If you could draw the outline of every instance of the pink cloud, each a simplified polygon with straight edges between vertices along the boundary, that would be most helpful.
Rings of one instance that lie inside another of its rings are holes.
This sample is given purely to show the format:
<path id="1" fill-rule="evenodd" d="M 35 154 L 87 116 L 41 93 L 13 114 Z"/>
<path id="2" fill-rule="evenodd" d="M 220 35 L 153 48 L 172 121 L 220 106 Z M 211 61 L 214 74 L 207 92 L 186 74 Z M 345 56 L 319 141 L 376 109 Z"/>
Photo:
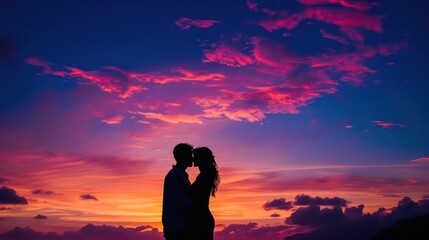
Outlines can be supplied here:
<path id="1" fill-rule="evenodd" d="M 163 73 L 149 73 L 141 74 L 139 77 L 140 80 L 161 84 L 165 84 L 174 82 L 187 81 L 217 81 L 225 79 L 225 75 L 218 73 L 207 73 L 203 71 L 194 71 L 186 70 L 182 68 L 176 68 L 171 71 L 172 73 L 165 74 Z"/>
<path id="2" fill-rule="evenodd" d="M 371 9 L 377 3 L 364 2 L 362 1 L 358 2 L 350 0 L 296 0 L 300 3 L 306 5 L 319 5 L 332 4 L 336 4 L 340 5 L 344 7 L 354 8 L 355 9 L 365 11 Z"/>
<path id="3" fill-rule="evenodd" d="M 260 21 L 262 22 L 258 23 L 268 31 L 271 32 L 275 30 L 282 29 L 292 30 L 300 23 L 306 19 L 311 19 L 338 26 L 343 33 L 351 40 L 361 42 L 363 41 L 361 30 L 371 30 L 380 33 L 382 32 L 381 17 L 358 11 L 351 9 L 341 9 L 317 7 L 308 8 L 301 12 L 288 15 L 281 14 L 276 19 Z"/>
<path id="4" fill-rule="evenodd" d="M 246 4 L 250 10 L 251 10 L 255 12 L 256 12 L 259 10 L 257 9 L 258 3 L 252 2 L 250 0 L 246 0 Z"/>
<path id="5" fill-rule="evenodd" d="M 418 158 L 410 161 L 411 162 L 429 162 L 429 157 L 420 157 L 422 158 Z"/>
<path id="6" fill-rule="evenodd" d="M 203 62 L 215 62 L 226 65 L 230 67 L 240 67 L 255 63 L 254 62 L 254 60 L 250 57 L 230 47 L 225 45 L 222 45 L 213 50 L 204 50 L 203 54 L 204 52 L 205 59 L 203 59 Z"/>
<path id="7" fill-rule="evenodd" d="M 73 67 L 64 67 L 70 71 L 67 74 L 68 76 L 81 79 L 84 79 L 97 85 L 101 88 L 100 89 L 106 92 L 113 92 L 118 93 L 119 98 L 127 98 L 133 95 L 133 93 L 142 91 L 143 90 L 147 90 L 145 87 L 137 85 L 130 84 L 131 79 L 121 71 L 116 68 L 105 68 L 101 70 L 97 71 L 87 71 L 83 70 Z"/>
<path id="8" fill-rule="evenodd" d="M 305 106 L 313 99 L 320 97 L 323 92 L 328 92 L 330 79 L 312 79 L 311 77 L 318 78 L 317 74 L 309 77 L 310 80 L 301 84 L 296 84 L 292 81 L 281 85 L 276 85 L 260 87 L 256 86 L 246 86 L 246 89 L 242 91 L 222 90 L 219 96 L 208 96 L 194 99 L 195 103 L 204 108 L 204 117 L 211 118 L 226 117 L 232 120 L 238 121 L 245 119 L 251 122 L 259 121 L 265 118 L 265 113 L 275 114 L 282 113 L 295 114 L 299 112 L 298 108 Z M 325 82 L 328 86 L 324 86 Z M 296 83 L 300 81 L 298 79 Z"/>
<path id="9" fill-rule="evenodd" d="M 62 71 L 53 71 L 51 66 L 52 64 L 50 63 L 34 57 L 29 57 L 24 61 L 28 64 L 40 67 L 43 69 L 43 73 L 57 76 L 64 77 L 68 74 L 67 73 Z"/>
<path id="10" fill-rule="evenodd" d="M 110 66 L 97 70 L 87 71 L 74 67 L 65 67 L 66 71 L 60 76 L 77 79 L 79 84 L 92 84 L 98 86 L 102 91 L 113 93 L 120 99 L 114 99 L 114 108 L 105 109 L 91 108 L 90 112 L 99 112 L 93 116 L 101 117 L 103 122 L 109 124 L 119 124 L 123 119 L 111 116 L 120 116 L 128 118 L 140 123 L 153 124 L 159 121 L 167 123 L 192 123 L 201 124 L 206 119 L 218 119 L 225 118 L 230 120 L 255 122 L 263 120 L 267 114 L 296 114 L 300 112 L 300 108 L 305 107 L 326 94 L 336 93 L 341 82 L 359 84 L 364 81 L 366 75 L 376 73 L 376 71 L 364 65 L 365 61 L 377 55 L 388 56 L 397 52 L 405 46 L 401 44 L 381 45 L 373 47 L 357 47 L 354 52 L 338 53 L 333 51 L 315 56 L 307 56 L 291 51 L 284 45 L 266 38 L 252 37 L 247 42 L 250 55 L 246 55 L 228 45 L 222 43 L 215 49 L 205 51 L 205 62 L 218 62 L 232 67 L 245 66 L 253 74 L 242 76 L 232 71 L 225 73 L 192 70 L 181 67 L 166 71 L 150 72 L 135 72 Z M 45 74 L 53 74 L 52 64 L 31 59 L 26 62 L 42 67 Z M 189 87 L 198 91 L 188 92 Z M 136 94 L 145 90 L 145 94 Z M 193 84 L 183 84 L 188 81 Z"/>
<path id="11" fill-rule="evenodd" d="M 395 127 L 399 127 L 403 128 L 406 126 L 403 124 L 393 123 L 377 120 L 372 121 L 378 126 L 385 128 Z"/>
<path id="12" fill-rule="evenodd" d="M 339 42 L 343 44 L 350 44 L 348 40 L 345 38 L 340 36 L 336 36 L 332 34 L 327 32 L 326 30 L 322 29 L 320 31 L 323 37 L 328 39 L 332 39 L 331 40 Z"/>
<path id="13" fill-rule="evenodd" d="M 272 68 L 277 72 L 285 73 L 293 71 L 296 68 L 297 64 L 301 64 L 304 60 L 301 56 L 289 50 L 283 45 L 271 40 L 264 38 L 259 38 L 253 37 L 251 41 L 253 45 L 253 53 L 254 57 L 257 62 L 265 65 Z"/>
<path id="14" fill-rule="evenodd" d="M 342 73 L 341 80 L 343 81 L 352 83 L 359 84 L 363 82 L 367 74 L 372 74 L 376 73 L 376 71 L 364 65 L 364 61 L 377 55 L 388 56 L 396 53 L 400 50 L 406 47 L 406 45 L 401 43 L 394 44 L 386 45 L 382 44 L 375 47 L 361 47 L 355 52 L 336 54 L 323 54 L 320 56 L 311 58 L 310 63 L 312 68 L 319 68 L 326 72 L 337 73 Z"/>
<path id="15" fill-rule="evenodd" d="M 261 239 L 279 240 L 284 239 L 285 236 L 290 235 L 294 231 L 293 227 L 287 225 L 269 226 L 260 226 L 256 223 L 251 223 L 244 224 L 231 224 L 227 226 L 221 231 L 215 232 L 215 236 L 217 240 L 245 239 L 248 240 L 263 240 Z"/>
<path id="16" fill-rule="evenodd" d="M 84 80 L 96 85 L 104 92 L 117 93 L 119 98 L 126 98 L 131 97 L 134 93 L 143 91 L 148 89 L 140 85 L 136 85 L 131 83 L 130 76 L 124 71 L 118 68 L 114 67 L 104 67 L 103 69 L 96 71 L 86 71 L 75 67 L 71 67 L 65 66 L 66 71 L 54 71 L 51 66 L 52 64 L 33 57 L 26 58 L 26 63 L 37 66 L 41 67 L 43 69 L 43 73 L 61 77 L 69 77 Z"/>
<path id="17" fill-rule="evenodd" d="M 99 70 L 88 71 L 73 67 L 64 66 L 67 71 L 54 71 L 51 66 L 52 64 L 45 62 L 33 57 L 30 57 L 25 61 L 29 64 L 41 67 L 43 69 L 43 73 L 63 77 L 74 78 L 80 80 L 84 80 L 87 82 L 78 82 L 80 84 L 84 84 L 88 82 L 97 85 L 103 92 L 116 93 L 118 97 L 124 99 L 129 98 L 135 94 L 149 89 L 147 87 L 140 84 L 145 83 L 151 83 L 164 84 L 183 81 L 217 81 L 225 79 L 225 75 L 218 73 L 207 73 L 203 71 L 193 71 L 182 68 L 178 68 L 171 70 L 171 73 L 137 73 L 110 66 L 106 66 Z"/>
<path id="18" fill-rule="evenodd" d="M 213 20 L 194 20 L 189 18 L 183 17 L 184 18 L 177 19 L 175 22 L 175 23 L 180 29 L 184 30 L 188 30 L 192 27 L 203 28 L 207 28 L 211 27 L 215 24 L 220 22 L 221 21 Z"/>
<path id="19" fill-rule="evenodd" d="M 412 178 L 408 178 L 407 181 L 408 183 L 413 184 L 418 184 L 421 182 L 417 180 Z"/>
<path id="20" fill-rule="evenodd" d="M 357 192 L 366 191 L 380 194 L 384 192 L 397 191 L 401 189 L 405 189 L 410 187 L 410 183 L 407 178 L 397 177 L 382 177 L 358 176 L 351 174 L 344 174 L 328 176 L 324 176 L 311 178 L 303 178 L 297 177 L 291 178 L 280 172 L 263 172 L 265 173 L 260 173 L 248 175 L 249 176 L 233 182 L 225 183 L 223 186 L 223 190 L 228 192 L 233 191 L 243 191 L 240 189 L 245 189 L 261 193 L 265 192 L 268 193 L 278 191 L 308 191 L 316 189 L 320 191 L 330 191 L 334 188 L 339 191 Z M 419 181 L 420 186 L 426 183 Z"/>
<path id="21" fill-rule="evenodd" d="M 113 116 L 111 117 L 105 118 L 102 120 L 101 121 L 107 124 L 120 124 L 124 118 L 124 116 L 120 115 L 115 115 L 117 116 Z"/>

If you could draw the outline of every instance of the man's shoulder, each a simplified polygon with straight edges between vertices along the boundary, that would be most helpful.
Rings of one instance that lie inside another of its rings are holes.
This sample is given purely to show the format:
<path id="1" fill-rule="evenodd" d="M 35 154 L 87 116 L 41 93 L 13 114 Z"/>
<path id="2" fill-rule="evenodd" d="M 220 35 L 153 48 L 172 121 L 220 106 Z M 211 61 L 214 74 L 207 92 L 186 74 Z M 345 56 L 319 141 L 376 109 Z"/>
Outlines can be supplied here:
<path id="1" fill-rule="evenodd" d="M 174 168 L 170 169 L 167 173 L 165 177 L 166 177 L 176 174 L 174 172 Z"/>
<path id="2" fill-rule="evenodd" d="M 165 178 L 167 179 L 168 178 L 177 178 L 175 177 L 180 176 L 180 174 L 173 166 L 173 168 L 169 170 L 170 171 L 166 174 Z"/>

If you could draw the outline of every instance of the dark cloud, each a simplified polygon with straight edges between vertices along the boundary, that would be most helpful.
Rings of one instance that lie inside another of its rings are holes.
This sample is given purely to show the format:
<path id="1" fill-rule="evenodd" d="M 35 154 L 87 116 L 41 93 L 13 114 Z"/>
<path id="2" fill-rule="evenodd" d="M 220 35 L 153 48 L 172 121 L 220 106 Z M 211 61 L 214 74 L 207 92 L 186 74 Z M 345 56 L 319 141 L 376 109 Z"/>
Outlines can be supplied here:
<path id="1" fill-rule="evenodd" d="M 360 218 L 353 220 L 347 219 L 343 219 L 343 221 L 335 223 L 337 224 L 326 225 L 313 231 L 305 233 L 297 234 L 285 238 L 285 240 L 322 240 L 326 239 L 333 240 L 358 240 L 369 239 L 381 228 L 379 224 L 378 220 L 375 216 L 369 215 L 365 215 Z"/>
<path id="2" fill-rule="evenodd" d="M 350 240 L 355 240 L 370 239 L 381 230 L 391 226 L 402 219 L 424 215 L 429 213 L 429 202 L 424 199 L 417 202 L 408 197 L 405 197 L 399 201 L 397 206 L 392 208 L 389 213 L 385 208 L 381 208 L 377 211 L 373 213 L 362 214 L 364 206 L 360 205 L 357 207 L 346 208 L 344 213 L 341 218 L 337 218 L 342 214 L 340 206 L 326 211 L 323 215 L 319 206 L 310 206 L 306 208 L 298 208 L 285 222 L 301 225 L 310 223 L 316 226 L 319 224 L 319 228 L 313 231 L 305 233 L 297 234 L 285 238 L 285 240 L 315 240 L 320 239 L 341 240 L 345 239 Z M 329 219 L 337 221 L 326 221 L 323 225 L 321 222 Z M 334 211 L 335 208 L 339 209 Z"/>
<path id="3" fill-rule="evenodd" d="M 429 225 L 429 214 L 425 214 L 427 215 L 415 217 L 403 219 L 399 221 L 393 226 L 382 230 L 375 235 L 371 240 L 399 239 L 429 239 L 429 232 L 427 228 Z"/>
<path id="4" fill-rule="evenodd" d="M 9 231 L 2 234 L 0 234 L 0 239 L 11 240 L 27 240 L 31 239 L 32 240 L 62 240 L 62 238 L 57 234 L 53 232 L 43 233 L 34 231 L 28 227 L 25 228 L 17 227 L 12 230 Z"/>
<path id="5" fill-rule="evenodd" d="M 272 216 L 270 217 L 280 217 L 280 214 L 276 213 L 274 213 L 270 215 Z"/>
<path id="6" fill-rule="evenodd" d="M 35 216 L 34 219 L 48 219 L 48 217 L 44 215 L 39 214 Z"/>
<path id="7" fill-rule="evenodd" d="M 347 206 L 348 201 L 342 198 L 336 197 L 331 198 L 327 197 L 323 198 L 316 196 L 318 197 L 312 197 L 308 195 L 302 194 L 295 196 L 294 206 L 295 205 L 307 206 L 309 205 L 330 206 L 339 206 L 343 207 Z"/>
<path id="8" fill-rule="evenodd" d="M 80 196 L 82 200 L 94 200 L 98 201 L 98 200 L 95 196 L 88 194 L 84 194 Z"/>
<path id="9" fill-rule="evenodd" d="M 354 218 L 355 217 L 359 217 L 363 215 L 364 204 L 363 206 L 362 204 L 357 207 L 355 207 L 345 208 L 344 214 L 348 217 Z"/>
<path id="10" fill-rule="evenodd" d="M 23 197 L 17 195 L 15 190 L 4 186 L 3 185 L 0 189 L 0 204 L 28 204 L 27 199 Z"/>
<path id="11" fill-rule="evenodd" d="M 0 211 L 8 210 L 12 210 L 12 208 L 6 207 L 0 207 Z"/>
<path id="12" fill-rule="evenodd" d="M 162 235 L 157 229 L 150 226 L 141 226 L 134 228 L 126 228 L 121 226 L 117 227 L 102 225 L 104 226 L 97 226 L 89 224 L 77 231 L 71 231 L 65 232 L 62 236 L 52 232 L 45 233 L 37 232 L 27 227 L 27 228 L 16 227 L 16 228 L 3 234 L 0 234 L 0 239 L 11 240 L 27 240 L 29 239 L 34 240 L 75 240 L 79 239 L 90 240 L 162 240 L 164 239 Z"/>
<path id="13" fill-rule="evenodd" d="M 265 226 L 259 227 L 257 223 L 250 223 L 246 224 L 232 224 L 227 226 L 221 231 L 215 233 L 215 240 L 225 240 L 242 239 L 251 240 L 272 239 L 281 239 L 290 228 L 291 227 L 286 225 L 272 226 Z"/>
<path id="14" fill-rule="evenodd" d="M 319 226 L 341 221 L 344 217 L 341 207 L 336 206 L 332 208 L 325 208 L 321 209 L 319 205 L 311 205 L 311 206 L 299 208 L 288 217 L 285 222 L 289 224 L 306 225 Z"/>
<path id="15" fill-rule="evenodd" d="M 55 193 L 53 191 L 49 191 L 38 189 L 36 189 L 32 191 L 32 194 L 48 195 L 51 195 Z"/>
<path id="16" fill-rule="evenodd" d="M 291 201 L 286 201 L 285 198 L 278 198 L 280 199 L 275 199 L 271 201 L 267 201 L 263 206 L 264 209 L 268 211 L 269 210 L 275 210 L 273 209 L 282 210 L 289 210 L 293 208 L 292 203 Z"/>
<path id="17" fill-rule="evenodd" d="M 0 183 L 5 183 L 9 182 L 9 179 L 1 177 L 0 178 Z"/>

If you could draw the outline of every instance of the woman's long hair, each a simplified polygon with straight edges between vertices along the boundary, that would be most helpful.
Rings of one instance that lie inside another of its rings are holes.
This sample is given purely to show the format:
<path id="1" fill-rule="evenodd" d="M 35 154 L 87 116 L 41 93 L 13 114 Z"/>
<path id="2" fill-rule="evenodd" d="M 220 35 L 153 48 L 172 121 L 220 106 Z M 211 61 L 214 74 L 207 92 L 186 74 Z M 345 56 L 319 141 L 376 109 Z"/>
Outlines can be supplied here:
<path id="1" fill-rule="evenodd" d="M 220 178 L 218 170 L 217 164 L 211 150 L 209 148 L 205 147 L 198 147 L 200 148 L 195 148 L 193 151 L 195 159 L 198 159 L 198 166 L 200 166 L 203 172 L 206 172 L 210 174 L 213 178 L 213 180 L 211 188 L 211 194 L 214 198 L 218 188 L 219 183 L 220 185 Z"/>

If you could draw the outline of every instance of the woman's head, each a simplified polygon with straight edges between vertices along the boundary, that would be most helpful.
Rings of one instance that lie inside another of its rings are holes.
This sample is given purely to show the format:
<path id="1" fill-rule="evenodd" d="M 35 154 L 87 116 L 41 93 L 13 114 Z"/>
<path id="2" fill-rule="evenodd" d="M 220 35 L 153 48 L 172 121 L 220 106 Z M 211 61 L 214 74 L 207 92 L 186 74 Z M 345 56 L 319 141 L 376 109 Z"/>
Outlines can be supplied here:
<path id="1" fill-rule="evenodd" d="M 209 148 L 205 147 L 200 147 L 193 150 L 194 160 L 194 166 L 198 166 L 201 170 L 206 170 L 204 171 L 210 170 L 210 166 L 211 168 L 215 163 L 214 157 L 211 150 Z"/>
<path id="2" fill-rule="evenodd" d="M 212 152 L 209 148 L 205 147 L 198 147 L 200 148 L 196 148 L 193 150 L 194 158 L 194 166 L 198 167 L 202 173 L 208 174 L 213 177 L 213 183 L 211 192 L 214 197 L 217 190 L 218 185 L 220 182 L 220 178 L 219 176 L 216 162 Z"/>

